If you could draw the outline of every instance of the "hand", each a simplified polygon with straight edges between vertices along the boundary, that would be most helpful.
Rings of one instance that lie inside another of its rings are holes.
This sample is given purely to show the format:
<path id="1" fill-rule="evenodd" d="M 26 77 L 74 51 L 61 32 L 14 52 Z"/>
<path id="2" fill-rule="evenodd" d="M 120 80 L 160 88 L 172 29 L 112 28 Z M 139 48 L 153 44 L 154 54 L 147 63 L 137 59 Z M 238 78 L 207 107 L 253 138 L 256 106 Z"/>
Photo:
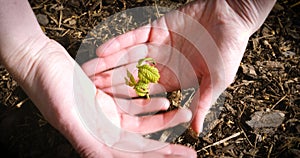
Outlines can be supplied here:
<path id="1" fill-rule="evenodd" d="M 134 70 L 133 66 L 139 57 L 152 57 L 159 63 L 158 66 L 161 76 L 159 83 L 161 85 L 159 90 L 154 88 L 151 93 L 156 93 L 163 90 L 170 91 L 188 87 L 188 86 L 199 87 L 192 104 L 193 116 L 192 128 L 198 133 L 202 131 L 204 119 L 209 109 L 219 96 L 233 81 L 247 44 L 249 38 L 262 24 L 275 3 L 275 0 L 266 1 L 262 0 L 256 1 L 209 1 L 197 0 L 175 11 L 170 12 L 161 18 L 148 25 L 129 32 L 112 39 L 100 46 L 97 50 L 97 54 L 99 58 L 92 61 L 83 66 L 84 71 L 91 77 L 96 87 L 111 95 L 128 95 L 128 90 L 125 86 L 123 78 L 118 78 L 116 74 L 120 76 L 124 76 L 124 70 L 129 69 Z M 144 51 L 143 55 L 137 54 L 135 50 Z M 104 71 L 115 67 L 119 68 L 112 71 Z"/>
<path id="2" fill-rule="evenodd" d="M 25 59 L 17 63 L 26 65 L 30 70 L 23 72 L 24 80 L 18 81 L 25 91 L 38 108 L 48 122 L 62 133 L 72 144 L 79 153 L 84 157 L 151 157 L 155 156 L 162 157 L 173 155 L 185 157 L 187 155 L 192 157 L 196 157 L 194 151 L 186 147 L 157 142 L 157 141 L 146 139 L 139 135 L 120 130 L 116 127 L 122 127 L 128 130 L 144 134 L 158 130 L 165 127 L 166 123 L 161 121 L 162 120 L 167 122 L 171 119 L 175 119 L 175 124 L 191 120 L 191 114 L 189 110 L 182 110 L 174 117 L 175 112 L 167 115 L 159 115 L 151 117 L 137 117 L 129 116 L 116 106 L 116 100 L 113 100 L 110 96 L 99 90 L 96 90 L 92 82 L 88 79 L 80 68 L 68 54 L 65 49 L 56 42 L 41 35 L 36 42 L 23 43 L 24 48 L 16 49 L 22 52 L 25 50 L 35 50 L 36 46 L 43 45 L 43 47 L 37 52 L 27 54 L 22 58 Z M 164 109 L 168 108 L 169 102 L 165 99 L 157 98 L 147 102 L 151 108 L 141 108 L 141 110 L 150 111 Z M 125 105 L 132 104 L 129 100 L 117 100 Z M 145 100 L 134 100 L 135 105 L 138 106 Z M 84 111 L 89 113 L 85 116 L 94 118 L 94 120 L 89 120 L 83 115 Z M 89 133 L 95 129 L 99 133 Z M 127 147 L 127 151 L 117 150 L 119 149 L 126 150 L 123 146 Z M 116 125 L 111 126 L 110 120 Z M 142 111 L 133 111 L 131 112 L 138 113 Z M 126 108 L 131 111 L 130 107 L 122 107 Z M 138 124 L 142 124 L 142 126 L 134 126 Z M 93 122 L 93 127 L 89 126 Z M 159 147 L 159 150 L 153 150 Z M 105 120 L 109 117 L 109 121 Z"/>
<path id="3" fill-rule="evenodd" d="M 181 110 L 176 113 L 181 115 L 174 116 L 175 112 L 168 115 L 159 115 L 152 117 L 139 117 L 129 116 L 121 111 L 114 101 L 110 96 L 96 88 L 62 46 L 56 42 L 46 37 L 39 26 L 28 2 L 24 0 L 11 0 L 7 1 L 0 1 L 0 60 L 14 78 L 20 85 L 31 99 L 49 123 L 63 134 L 83 157 L 168 157 L 172 156 L 184 157 L 188 156 L 192 157 L 196 157 L 196 153 L 192 150 L 186 147 L 158 142 L 153 140 L 146 139 L 140 135 L 124 131 L 120 127 L 139 133 L 145 133 L 152 132 L 167 127 L 165 122 L 156 120 L 163 120 L 167 121 L 173 118 L 173 124 L 188 121 L 191 117 L 191 112 L 188 110 Z M 169 108 L 167 99 L 157 98 L 148 102 L 150 108 L 142 107 L 138 110 L 132 110 L 130 106 L 126 109 L 135 113 L 143 111 L 150 111 Z M 146 126 L 133 126 L 140 124 L 145 125 L 152 122 L 153 130 Z M 134 100 L 134 105 L 139 106 L 143 100 Z M 118 99 L 118 101 L 125 103 L 124 105 L 128 105 L 127 100 Z M 113 120 L 114 126 L 109 120 Z"/>

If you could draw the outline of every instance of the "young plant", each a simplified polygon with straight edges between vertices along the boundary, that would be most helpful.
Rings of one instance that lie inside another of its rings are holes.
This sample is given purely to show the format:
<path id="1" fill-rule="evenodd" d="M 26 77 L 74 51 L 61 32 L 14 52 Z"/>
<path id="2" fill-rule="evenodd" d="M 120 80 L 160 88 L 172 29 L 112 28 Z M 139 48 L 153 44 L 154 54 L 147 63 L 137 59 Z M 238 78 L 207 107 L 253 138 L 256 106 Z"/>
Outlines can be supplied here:
<path id="1" fill-rule="evenodd" d="M 138 69 L 138 81 L 136 81 L 133 75 L 127 70 L 127 76 L 128 78 L 125 77 L 125 82 L 127 86 L 133 87 L 137 95 L 142 97 L 145 96 L 149 99 L 150 98 L 149 93 L 149 84 L 152 83 L 157 83 L 160 77 L 159 71 L 158 70 L 155 66 L 156 64 L 153 58 L 144 58 L 139 60 L 137 66 L 136 66 Z"/>

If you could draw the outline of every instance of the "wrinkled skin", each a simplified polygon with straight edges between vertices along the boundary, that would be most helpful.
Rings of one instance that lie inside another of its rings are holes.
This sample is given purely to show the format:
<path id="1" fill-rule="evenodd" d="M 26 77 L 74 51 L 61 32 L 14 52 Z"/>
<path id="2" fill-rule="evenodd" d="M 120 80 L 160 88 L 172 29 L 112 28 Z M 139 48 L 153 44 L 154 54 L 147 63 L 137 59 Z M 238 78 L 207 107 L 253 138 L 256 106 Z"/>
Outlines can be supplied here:
<path id="1" fill-rule="evenodd" d="M 196 74 L 199 85 L 198 91 L 193 102 L 193 116 L 192 127 L 198 134 L 201 132 L 205 116 L 211 106 L 222 92 L 232 83 L 242 58 L 249 38 L 263 23 L 275 3 L 275 0 L 258 0 L 254 1 L 250 0 L 243 1 L 235 0 L 215 0 L 207 1 L 197 0 L 179 9 L 180 12 L 176 11 L 167 14 L 161 18 L 148 25 L 129 32 L 112 39 L 100 46 L 97 50 L 98 58 L 83 65 L 84 71 L 90 76 L 97 87 L 110 94 L 113 95 L 123 88 L 118 85 L 124 81 L 117 81 L 113 84 L 107 81 L 112 80 L 113 76 L 113 71 L 105 73 L 97 73 L 116 66 L 114 61 L 118 61 L 119 58 L 127 55 L 131 60 L 127 63 L 136 62 L 130 49 L 143 45 L 148 49 L 146 56 L 154 58 L 157 61 L 170 61 L 163 63 L 169 66 L 176 66 L 176 64 L 171 65 L 171 61 L 174 61 L 181 66 L 181 57 L 174 54 L 170 48 L 169 53 L 167 49 L 155 48 L 161 45 L 167 45 L 180 51 L 187 59 L 193 67 L 193 71 L 183 69 L 179 71 L 184 76 L 188 76 L 184 82 L 188 82 L 190 72 Z M 163 86 L 166 91 L 176 90 L 181 88 L 173 73 L 168 70 L 167 66 L 161 65 L 159 69 L 161 77 L 159 83 Z M 214 45 L 208 46 L 201 43 L 197 43 L 197 32 L 203 31 L 203 28 L 208 32 L 207 37 L 201 37 L 202 42 L 205 42 L 205 38 L 208 40 L 213 39 L 211 43 L 215 43 L 218 51 L 215 50 Z M 104 66 L 95 68 L 97 62 Z M 192 82 L 190 86 L 195 86 Z M 189 20 L 192 16 L 193 20 Z M 93 76 L 90 74 L 98 74 Z M 160 92 L 154 90 L 153 92 Z M 204 27 L 200 28 L 199 25 Z"/>
<path id="2" fill-rule="evenodd" d="M 110 86 L 109 77 L 102 78 L 98 76 L 93 85 L 63 47 L 56 42 L 47 38 L 41 30 L 27 1 L 13 0 L 0 1 L 0 18 L 0 61 L 15 78 L 51 125 L 60 131 L 83 157 L 190 157 L 196 157 L 196 153 L 192 149 L 178 145 L 165 144 L 163 148 L 150 152 L 129 153 L 111 148 L 95 139 L 84 127 L 75 109 L 75 105 L 84 105 L 95 100 L 97 104 L 101 104 L 103 110 L 114 122 L 124 129 L 145 134 L 184 122 L 188 121 L 192 118 L 190 111 L 183 109 L 141 119 L 124 112 L 124 109 L 132 114 L 168 109 L 168 103 L 166 99 L 158 98 L 150 103 L 144 100 L 135 100 L 136 106 L 130 106 L 129 102 L 123 101 L 122 110 L 108 90 Z M 260 26 L 275 2 L 261 0 L 255 4 L 251 2 L 243 4 L 224 1 L 198 1 L 190 4 L 181 10 L 198 20 L 209 32 L 217 44 L 224 62 L 226 72 L 225 83 L 231 83 L 235 74 L 250 35 Z M 114 66 L 111 57 L 119 53 L 126 53 L 126 48 L 145 42 L 166 43 L 180 49 L 183 54 L 188 52 L 189 44 L 177 45 L 183 39 L 177 38 L 171 38 L 170 32 L 157 32 L 151 29 L 141 29 L 123 35 L 112 41 L 114 46 L 106 48 L 107 44 L 98 49 L 98 55 L 105 65 L 96 70 L 100 71 Z M 210 106 L 207 102 L 205 97 L 211 94 L 204 94 L 210 87 L 210 77 L 205 67 L 197 68 L 196 62 L 189 58 L 195 69 L 200 69 L 197 74 L 201 83 L 201 93 L 193 122 L 194 129 L 199 132 L 203 121 L 204 115 Z M 175 14 L 171 13 L 150 25 L 155 26 L 170 26 L 174 23 L 178 24 L 176 29 L 188 28 L 179 17 L 174 18 Z M 88 89 L 93 95 L 82 94 L 79 102 L 74 97 L 74 85 L 81 87 L 92 87 Z M 85 73 L 89 76 L 94 73 L 94 61 L 90 61 L 83 66 Z M 163 79 L 160 83 L 168 90 L 179 88 L 177 84 L 167 84 Z M 120 135 L 120 143 L 138 143 L 133 141 L 129 142 Z M 74 78 L 84 78 L 83 82 L 74 84 Z M 159 143 L 151 140 L 144 140 L 148 143 Z M 238 32 L 248 30 L 241 36 Z M 172 124 L 167 124 L 171 119 L 175 120 Z M 161 71 L 166 77 L 168 71 Z M 217 87 L 222 90 L 227 87 Z M 124 41 L 125 37 L 131 40 Z M 138 31 L 142 36 L 137 36 Z M 191 50 L 192 53 L 198 50 Z M 151 129 L 147 125 L 151 124 Z M 78 71 L 75 75 L 74 70 Z M 101 127 L 101 121 L 98 126 Z"/>

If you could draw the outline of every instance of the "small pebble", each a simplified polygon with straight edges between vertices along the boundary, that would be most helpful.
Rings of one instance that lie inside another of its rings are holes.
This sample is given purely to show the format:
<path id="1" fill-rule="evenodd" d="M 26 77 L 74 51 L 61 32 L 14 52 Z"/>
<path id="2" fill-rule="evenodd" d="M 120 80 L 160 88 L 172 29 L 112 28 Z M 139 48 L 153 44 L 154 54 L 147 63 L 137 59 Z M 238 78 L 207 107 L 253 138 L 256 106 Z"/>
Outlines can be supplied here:
<path id="1" fill-rule="evenodd" d="M 44 26 L 45 26 L 49 23 L 49 19 L 48 19 L 47 15 L 43 14 L 37 14 L 36 17 L 39 23 L 40 24 Z"/>

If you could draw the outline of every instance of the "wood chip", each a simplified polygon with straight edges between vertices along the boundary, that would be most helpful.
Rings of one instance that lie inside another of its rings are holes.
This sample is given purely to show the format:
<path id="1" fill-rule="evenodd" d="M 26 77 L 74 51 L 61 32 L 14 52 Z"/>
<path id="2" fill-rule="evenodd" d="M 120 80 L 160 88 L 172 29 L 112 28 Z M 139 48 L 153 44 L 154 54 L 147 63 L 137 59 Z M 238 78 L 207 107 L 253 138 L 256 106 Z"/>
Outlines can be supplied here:
<path id="1" fill-rule="evenodd" d="M 267 128 L 271 127 L 275 128 L 279 126 L 283 122 L 285 114 L 283 112 L 279 111 L 273 111 L 267 112 L 261 111 L 257 111 L 251 116 L 251 120 L 246 122 L 249 126 L 255 129 L 260 128 Z"/>

